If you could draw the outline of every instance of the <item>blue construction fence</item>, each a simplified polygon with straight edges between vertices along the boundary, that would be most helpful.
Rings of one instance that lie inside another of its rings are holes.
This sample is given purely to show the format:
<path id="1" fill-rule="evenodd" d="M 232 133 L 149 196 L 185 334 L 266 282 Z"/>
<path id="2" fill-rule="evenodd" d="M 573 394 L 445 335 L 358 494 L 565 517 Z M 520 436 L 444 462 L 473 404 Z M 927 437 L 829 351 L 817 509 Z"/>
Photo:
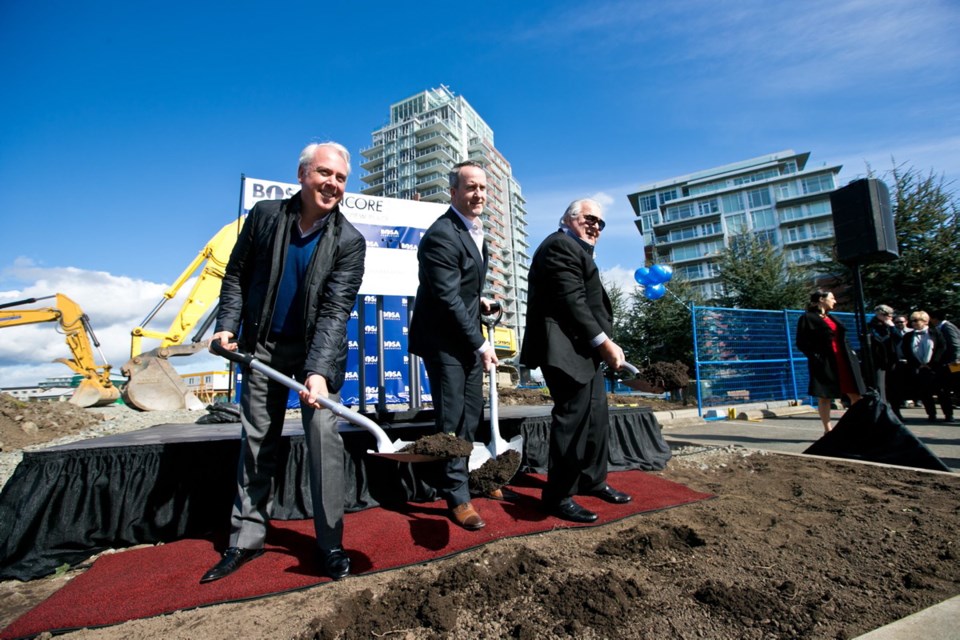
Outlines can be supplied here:
<path id="1" fill-rule="evenodd" d="M 698 407 L 701 414 L 712 407 L 785 400 L 812 401 L 807 392 L 809 377 L 806 358 L 795 346 L 797 321 L 804 312 L 800 310 L 772 311 L 692 306 L 692 316 Z M 851 313 L 831 313 L 832 317 L 843 323 L 847 329 L 847 338 L 856 351 L 860 347 L 855 315 Z"/>

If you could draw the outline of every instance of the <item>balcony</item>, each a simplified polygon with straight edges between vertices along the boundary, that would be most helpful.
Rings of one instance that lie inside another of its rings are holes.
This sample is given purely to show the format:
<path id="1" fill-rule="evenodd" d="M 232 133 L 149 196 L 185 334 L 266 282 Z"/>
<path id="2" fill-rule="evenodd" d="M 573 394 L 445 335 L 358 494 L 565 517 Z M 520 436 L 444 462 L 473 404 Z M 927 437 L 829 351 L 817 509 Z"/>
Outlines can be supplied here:
<path id="1" fill-rule="evenodd" d="M 428 172 L 437 167 L 442 167 L 441 171 L 446 171 L 448 166 L 443 160 L 437 159 L 436 159 L 421 163 L 417 163 L 415 173 L 418 177 Z"/>
<path id="2" fill-rule="evenodd" d="M 417 136 L 414 146 L 418 149 L 421 149 L 433 143 L 442 141 L 453 146 L 457 144 L 457 140 L 455 136 L 449 134 L 443 131 L 433 131 L 426 134 L 427 135 Z"/>
<path id="3" fill-rule="evenodd" d="M 360 154 L 364 157 L 373 159 L 378 153 L 381 157 L 383 155 L 384 143 L 381 141 L 374 144 L 368 147 L 360 149 Z"/>
<path id="4" fill-rule="evenodd" d="M 382 196 L 384 192 L 383 181 L 379 180 L 376 185 L 368 186 L 362 189 L 361 188 L 361 193 L 365 195 Z"/>
<path id="5" fill-rule="evenodd" d="M 416 157 L 418 162 L 435 159 L 445 160 L 453 164 L 457 163 L 455 153 L 452 148 L 444 144 L 438 144 L 424 149 L 418 150 Z"/>
<path id="6" fill-rule="evenodd" d="M 420 125 L 418 129 L 418 134 L 421 133 L 437 131 L 446 132 L 452 134 L 456 131 L 455 124 L 437 117 L 430 117 L 420 122 Z"/>
<path id="7" fill-rule="evenodd" d="M 439 187 L 443 188 L 448 183 L 448 177 L 443 173 L 439 172 L 435 172 L 416 180 L 416 186 L 419 188 Z"/>

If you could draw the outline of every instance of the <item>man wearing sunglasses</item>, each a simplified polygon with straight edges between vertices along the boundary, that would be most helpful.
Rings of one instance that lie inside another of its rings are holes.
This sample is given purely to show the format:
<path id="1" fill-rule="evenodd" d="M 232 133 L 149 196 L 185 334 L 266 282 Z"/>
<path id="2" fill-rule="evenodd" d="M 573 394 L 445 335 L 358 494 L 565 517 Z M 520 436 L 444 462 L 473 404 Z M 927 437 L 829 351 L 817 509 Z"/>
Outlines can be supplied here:
<path id="1" fill-rule="evenodd" d="M 594 248 L 605 226 L 601 206 L 593 200 L 585 199 L 572 202 L 560 220 L 560 229 L 546 238 L 534 254 L 529 275 L 528 312 L 520 362 L 530 368 L 540 367 L 554 402 L 550 436 L 548 478 L 542 497 L 544 510 L 558 517 L 575 522 L 593 522 L 599 517 L 574 501 L 575 495 L 591 495 L 615 504 L 631 501 L 629 496 L 612 488 L 606 483 L 607 471 L 609 418 L 605 386 L 600 366 L 604 362 L 613 369 L 619 369 L 625 362 L 623 350 L 609 338 L 613 329 L 612 305 L 604 289 L 593 256 Z"/>

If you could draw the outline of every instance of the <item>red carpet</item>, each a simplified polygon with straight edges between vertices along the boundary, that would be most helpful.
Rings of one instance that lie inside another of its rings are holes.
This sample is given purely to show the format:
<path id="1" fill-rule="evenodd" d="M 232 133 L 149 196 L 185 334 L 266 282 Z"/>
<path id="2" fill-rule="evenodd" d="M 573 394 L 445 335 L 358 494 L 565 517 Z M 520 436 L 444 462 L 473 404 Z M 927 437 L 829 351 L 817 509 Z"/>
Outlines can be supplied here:
<path id="1" fill-rule="evenodd" d="M 99 557 L 91 568 L 0 632 L 0 639 L 27 637 L 46 631 L 61 632 L 79 628 L 104 626 L 179 610 L 260 597 L 300 589 L 329 581 L 317 576 L 314 566 L 314 540 L 312 520 L 274 521 L 267 539 L 266 553 L 225 579 L 201 585 L 198 580 L 220 557 L 211 540 L 186 540 Z M 403 505 L 400 511 L 376 508 L 346 515 L 344 545 L 351 557 L 353 574 L 361 574 L 392 569 L 445 557 L 503 538 L 519 536 L 565 527 L 602 525 L 636 514 L 690 503 L 712 497 L 640 471 L 610 473 L 610 484 L 633 495 L 633 502 L 616 506 L 594 498 L 578 498 L 578 502 L 601 515 L 595 525 L 575 525 L 541 513 L 538 508 L 542 477 L 524 476 L 512 487 L 518 498 L 506 503 L 482 499 L 475 503 L 488 525 L 478 532 L 466 532 L 447 518 L 444 502 Z"/>

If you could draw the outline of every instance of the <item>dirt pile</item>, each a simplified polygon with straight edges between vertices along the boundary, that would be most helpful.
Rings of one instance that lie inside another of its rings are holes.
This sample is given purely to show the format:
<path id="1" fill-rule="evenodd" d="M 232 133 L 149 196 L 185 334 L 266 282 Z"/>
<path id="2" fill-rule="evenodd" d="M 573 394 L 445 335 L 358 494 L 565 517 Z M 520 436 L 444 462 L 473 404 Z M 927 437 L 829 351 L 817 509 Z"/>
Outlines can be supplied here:
<path id="1" fill-rule="evenodd" d="M 67 402 L 25 402 L 17 400 L 6 394 L 0 394 L 0 450 L 9 451 L 49 441 L 81 431 L 94 425 L 102 420 L 102 415 L 90 412 Z"/>

